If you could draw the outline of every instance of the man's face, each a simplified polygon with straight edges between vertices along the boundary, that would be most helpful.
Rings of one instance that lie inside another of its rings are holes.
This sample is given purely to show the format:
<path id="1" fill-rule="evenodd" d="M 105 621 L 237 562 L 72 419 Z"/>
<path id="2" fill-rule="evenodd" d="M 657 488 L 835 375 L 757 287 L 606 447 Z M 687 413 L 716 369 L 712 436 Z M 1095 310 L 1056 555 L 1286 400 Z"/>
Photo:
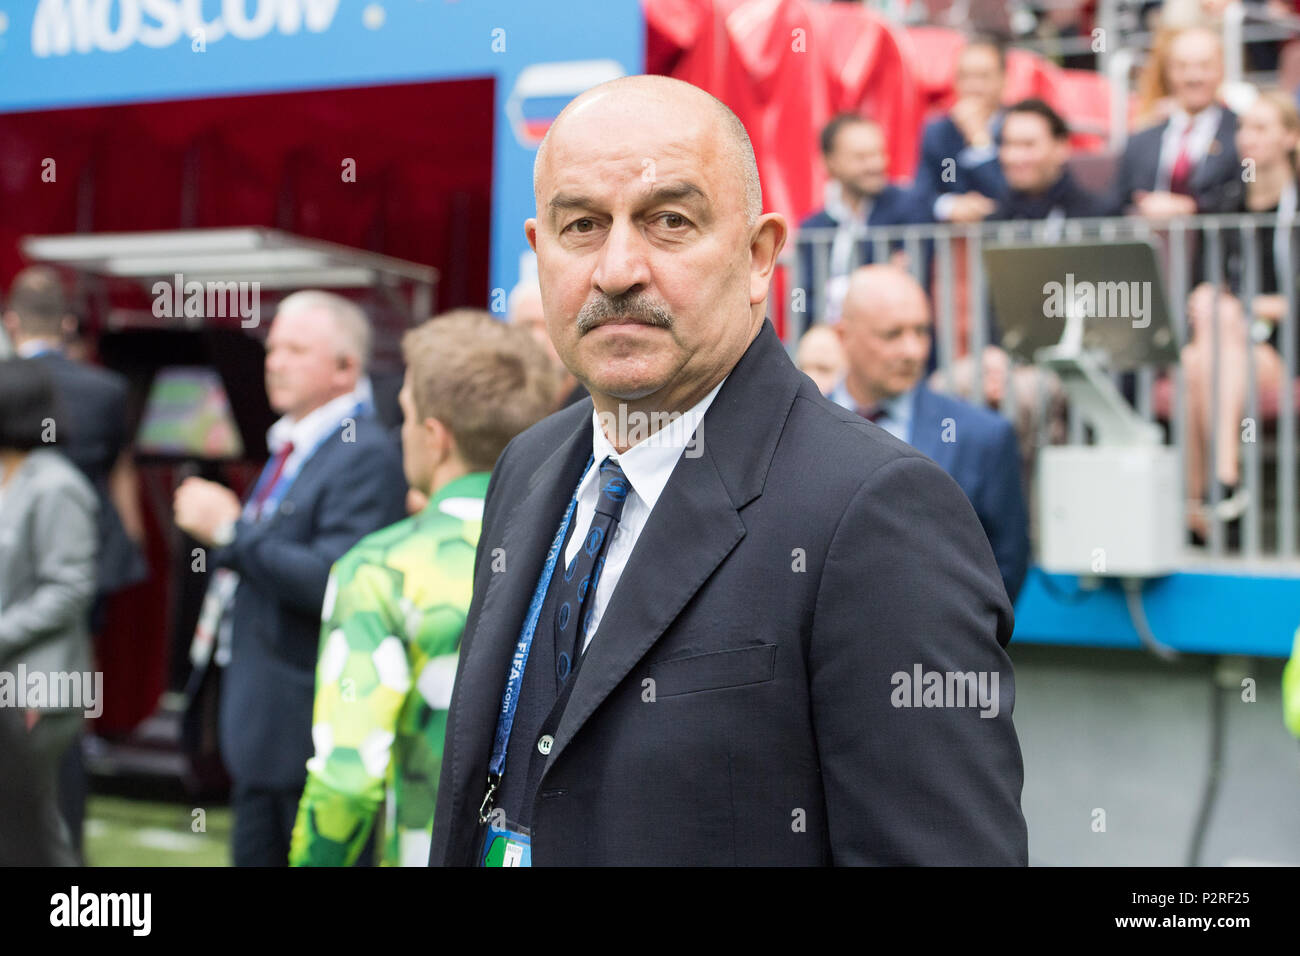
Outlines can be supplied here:
<path id="1" fill-rule="evenodd" d="M 358 373 L 356 359 L 343 356 L 337 331 L 330 315 L 321 310 L 309 309 L 275 317 L 266 340 L 265 383 L 270 405 L 276 412 L 296 419 L 355 387 Z"/>
<path id="2" fill-rule="evenodd" d="M 1068 143 L 1053 138 L 1047 119 L 1032 113 L 1009 113 L 1003 124 L 999 159 L 1007 182 L 1013 190 L 1037 194 L 1047 190 L 1061 175 L 1068 157 Z"/>
<path id="3" fill-rule="evenodd" d="M 780 217 L 766 216 L 781 223 L 775 249 L 764 255 L 758 236 L 771 230 L 746 227 L 742 179 L 729 157 L 716 113 L 687 102 L 664 103 L 636 89 L 597 92 L 559 121 L 539 162 L 536 218 L 526 222 L 526 233 L 538 256 L 539 276 L 550 337 L 564 365 L 601 400 L 645 401 L 659 408 L 682 410 L 697 401 L 733 367 L 758 329 L 771 273 L 764 262 L 778 252 L 785 233 Z"/>
<path id="4" fill-rule="evenodd" d="M 977 45 L 964 48 L 958 60 L 954 83 L 958 99 L 972 98 L 983 102 L 990 112 L 995 111 L 1001 102 L 1004 79 L 996 51 L 987 46 Z"/>
<path id="5" fill-rule="evenodd" d="M 891 398 L 909 390 L 919 381 L 925 369 L 931 345 L 931 329 L 929 311 L 923 295 L 897 294 L 870 297 L 855 295 L 853 288 L 845 301 L 843 317 L 838 327 L 851 376 L 880 398 Z"/>
<path id="6" fill-rule="evenodd" d="M 1167 67 L 1167 76 L 1171 94 L 1180 106 L 1188 112 L 1195 113 L 1211 105 L 1223 78 L 1222 50 L 1212 35 L 1199 31 L 1192 31 L 1176 37 L 1170 49 Z"/>
<path id="7" fill-rule="evenodd" d="M 796 359 L 796 366 L 811 378 L 823 395 L 827 395 L 835 388 L 843 374 L 845 363 L 844 354 L 837 335 L 827 330 L 819 330 L 804 336 L 800 343 Z"/>
<path id="8" fill-rule="evenodd" d="M 430 446 L 428 430 L 418 416 L 413 396 L 411 372 L 408 368 L 398 398 L 403 417 L 401 432 L 404 472 L 410 486 L 426 493 L 431 485 L 434 462 L 434 453 Z"/>
<path id="9" fill-rule="evenodd" d="M 887 167 L 888 163 L 883 134 L 878 126 L 872 123 L 850 123 L 840 128 L 835 137 L 833 150 L 826 158 L 827 172 L 855 197 L 873 197 L 880 194 L 888 183 Z"/>

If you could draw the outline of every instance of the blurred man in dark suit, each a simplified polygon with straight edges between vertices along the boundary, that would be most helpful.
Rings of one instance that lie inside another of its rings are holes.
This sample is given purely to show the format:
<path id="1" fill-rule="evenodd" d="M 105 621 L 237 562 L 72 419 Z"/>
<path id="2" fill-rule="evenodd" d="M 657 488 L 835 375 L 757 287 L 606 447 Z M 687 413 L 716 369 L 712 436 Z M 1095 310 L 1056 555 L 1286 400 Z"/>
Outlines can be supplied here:
<path id="1" fill-rule="evenodd" d="M 1012 613 L 984 533 L 959 487 L 930 459 L 826 398 L 794 367 L 764 312 L 787 227 L 782 215 L 765 213 L 752 147 L 743 125 L 721 102 L 687 83 L 661 76 L 635 76 L 596 85 L 567 104 L 539 149 L 535 169 L 537 216 L 524 224 L 538 261 L 547 325 L 559 355 L 592 395 L 517 436 L 501 454 L 489 487 L 450 713 L 430 861 L 444 865 L 1026 863 L 1028 841 L 1020 805 L 1022 762 L 1010 711 Z M 945 672 L 964 675 L 950 696 L 932 690 Z"/>
<path id="2" fill-rule="evenodd" d="M 80 470 L 92 484 L 99 504 L 97 521 L 98 553 L 95 596 L 88 623 L 92 634 L 99 632 L 106 598 L 143 580 L 149 574 L 142 548 L 144 532 L 133 460 L 129 448 L 126 379 L 117 373 L 72 359 L 63 352 L 64 336 L 76 325 L 58 272 L 47 266 L 31 266 L 18 273 L 11 286 L 4 323 L 18 356 L 42 363 L 53 381 L 58 405 L 54 443 Z M 59 801 L 76 853 L 81 853 L 86 789 L 85 773 L 79 736 L 65 754 L 60 771 Z"/>
<path id="3" fill-rule="evenodd" d="M 311 720 L 321 613 L 331 564 L 362 537 L 403 517 L 406 488 L 399 447 L 374 413 L 362 383 L 370 354 L 371 330 L 365 315 L 350 301 L 329 293 L 304 290 L 281 301 L 266 341 L 266 388 L 271 407 L 283 415 L 267 434 L 272 456 L 245 504 L 222 485 L 191 476 L 177 488 L 174 505 L 176 524 L 212 551 L 207 563 L 218 572 L 210 582 L 196 639 L 226 669 L 221 686 L 219 732 L 222 757 L 234 783 L 232 853 L 234 865 L 287 865 L 292 829 L 313 748 Z"/>
<path id="4" fill-rule="evenodd" d="M 989 540 L 1008 595 L 1014 603 L 1027 571 L 1029 552 L 1027 507 L 1021 481 L 1017 440 L 1013 426 L 999 414 L 929 390 L 922 382 L 931 347 L 931 318 L 928 300 L 920 286 L 906 272 L 885 266 L 871 266 L 854 272 L 838 329 L 849 365 L 844 381 L 830 396 L 934 459 L 957 481 L 973 506 Z"/>
<path id="5" fill-rule="evenodd" d="M 997 147 L 1002 122 L 1001 103 L 1005 81 L 1005 49 L 992 38 L 971 39 L 959 55 L 954 82 L 956 100 L 949 113 L 928 123 L 922 133 L 921 155 L 916 172 L 916 190 L 926 198 L 935 221 L 971 224 L 988 218 L 1008 189 L 999 163 Z"/>
<path id="6" fill-rule="evenodd" d="M 855 266 L 874 262 L 875 250 L 869 239 L 870 228 L 929 222 L 928 203 L 913 190 L 890 183 L 888 176 L 889 158 L 883 130 L 877 122 L 850 112 L 835 116 L 822 130 L 820 146 L 828 174 L 823 207 L 800 223 L 801 234 L 809 230 L 799 248 L 800 286 L 804 292 L 807 316 L 830 323 L 837 321 L 848 276 Z M 896 259 L 903 254 L 901 241 L 892 244 L 891 257 Z M 817 233 L 835 229 L 832 238 Z"/>
<path id="7" fill-rule="evenodd" d="M 1151 219 L 1193 214 L 1211 207 L 1226 183 L 1242 175 L 1235 144 L 1237 116 L 1216 100 L 1224 75 L 1222 39 L 1214 29 L 1191 26 L 1174 37 L 1169 48 L 1166 79 L 1175 105 L 1170 118 L 1130 137 L 1120 161 L 1114 189 L 1107 203 L 1109 212 L 1116 215 L 1130 211 Z"/>
<path id="8" fill-rule="evenodd" d="M 1001 166 L 1008 184 L 1008 192 L 990 218 L 997 220 L 1047 220 L 1058 224 L 1068 218 L 1105 216 L 1105 201 L 1081 187 L 1072 176 L 1067 165 L 1070 159 L 1069 128 L 1063 118 L 1043 100 L 1030 97 L 1008 107 L 1004 115 L 999 152 Z"/>

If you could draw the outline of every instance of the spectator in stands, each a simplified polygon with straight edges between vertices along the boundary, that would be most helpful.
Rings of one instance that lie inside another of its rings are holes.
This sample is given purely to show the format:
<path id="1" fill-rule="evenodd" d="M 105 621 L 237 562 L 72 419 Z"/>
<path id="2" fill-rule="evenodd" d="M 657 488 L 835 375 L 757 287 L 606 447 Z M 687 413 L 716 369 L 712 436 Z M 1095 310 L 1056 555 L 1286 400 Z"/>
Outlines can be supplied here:
<path id="1" fill-rule="evenodd" d="M 1222 40 L 1212 28 L 1192 27 L 1180 31 L 1170 39 L 1165 77 L 1174 103 L 1169 119 L 1130 138 L 1118 165 L 1115 187 L 1106 205 L 1113 215 L 1131 210 L 1150 219 L 1195 214 L 1240 172 L 1235 142 L 1237 115 L 1215 101 L 1224 76 Z"/>
<path id="2" fill-rule="evenodd" d="M 800 230 L 835 231 L 831 239 L 816 233 L 806 234 L 800 245 L 800 287 L 805 292 L 805 313 L 814 319 L 833 323 L 838 320 L 839 308 L 852 269 L 875 260 L 873 244 L 861 236 L 872 227 L 885 227 L 930 221 L 924 200 L 915 191 L 890 183 L 888 176 L 889 159 L 883 130 L 877 122 L 854 113 L 842 113 L 832 118 L 822 131 L 820 145 L 828 176 L 824 196 L 824 206 L 801 223 Z M 903 256 L 900 243 L 893 243 L 893 258 Z"/>
<path id="3" fill-rule="evenodd" d="M 1046 232 L 1036 231 L 1014 237 L 1021 241 L 1058 241 L 1065 219 L 1104 215 L 1105 200 L 1079 187 L 1067 168 L 1070 154 L 1068 126 L 1060 115 L 1041 99 L 1026 99 L 1008 108 L 1004 116 L 999 156 L 1009 189 L 991 219 L 1043 223 Z M 1009 380 L 1014 388 L 1015 421 L 1026 472 L 1030 471 L 1038 442 L 1039 425 L 1046 416 L 1048 441 L 1064 438 L 1064 392 L 1057 377 L 1031 366 L 1014 367 L 1010 356 L 996 344 L 989 344 L 984 349 L 982 375 L 984 404 L 999 407 Z M 931 386 L 969 399 L 973 391 L 974 361 L 968 357 L 956 360 L 947 375 L 937 371 L 931 379 Z M 996 328 L 990 327 L 985 341 L 997 342 Z"/>
<path id="4" fill-rule="evenodd" d="M 1198 286 L 1189 297 L 1188 312 L 1191 336 L 1182 353 L 1189 400 L 1187 473 L 1188 521 L 1194 540 L 1203 540 L 1208 528 L 1204 504 L 1209 440 L 1216 420 L 1219 428 L 1214 471 L 1221 493 L 1216 515 L 1228 524 L 1230 546 L 1239 537 L 1239 520 L 1251 503 L 1239 482 L 1240 426 L 1246 403 L 1248 350 L 1253 353 L 1255 376 L 1263 406 L 1274 406 L 1278 390 L 1300 372 L 1300 365 L 1288 371 L 1278 349 L 1280 323 L 1298 320 L 1294 310 L 1289 315 L 1281 281 L 1287 270 L 1296 275 L 1296 220 L 1298 212 L 1297 150 L 1300 145 L 1300 115 L 1290 97 L 1279 89 L 1262 92 L 1252 107 L 1243 114 L 1236 138 L 1237 148 L 1252 174 L 1227 183 L 1212 211 L 1227 213 L 1274 213 L 1284 228 L 1260 227 L 1255 234 L 1259 274 L 1258 293 L 1247 310 L 1240 298 L 1245 286 L 1243 244 L 1236 231 L 1225 234 L 1227 257 L 1225 272 L 1229 287 L 1219 298 L 1217 341 L 1218 359 L 1218 406 L 1213 405 L 1214 289 L 1209 283 Z"/>
<path id="5" fill-rule="evenodd" d="M 321 631 L 313 730 L 316 746 L 294 830 L 290 856 L 291 865 L 351 865 L 362 851 L 381 805 L 387 799 L 391 824 L 384 829 L 383 864 L 427 866 L 447 717 L 462 632 L 471 597 L 484 498 L 497 457 L 513 437 L 553 411 L 554 379 L 546 352 L 527 331 L 495 321 L 489 313 L 465 309 L 428 321 L 405 336 L 406 377 L 399 398 L 403 411 L 402 443 L 406 480 L 432 498 L 423 512 L 365 537 L 333 566 Z"/>
<path id="6" fill-rule="evenodd" d="M 88 623 L 92 635 L 100 630 L 107 598 L 144 580 L 149 571 L 143 553 L 144 526 L 133 457 L 130 453 L 127 414 L 128 384 L 120 374 L 76 360 L 65 351 L 66 335 L 77 327 L 58 272 L 47 266 L 33 266 L 20 271 L 13 281 L 4 321 L 18 355 L 42 365 L 51 375 L 59 408 L 56 432 L 58 447 L 82 472 L 95 490 L 98 502 L 96 531 L 98 560 L 95 601 L 90 607 Z M 60 800 L 75 851 L 81 853 L 86 790 L 85 772 L 79 739 L 67 752 L 61 772 Z"/>
<path id="7" fill-rule="evenodd" d="M 93 702 L 59 699 L 53 692 L 69 686 L 68 677 L 92 671 L 88 613 L 95 593 L 97 548 L 96 517 L 98 506 L 94 487 L 49 441 L 52 427 L 57 427 L 56 398 L 52 374 L 42 363 L 7 358 L 0 361 L 0 672 L 23 683 L 23 699 L 0 701 L 0 710 L 19 703 L 26 733 L 23 753 L 3 752 L 4 768 L 0 776 L 10 777 L 20 757 L 32 779 L 32 792 L 43 836 L 27 833 L 52 855 L 47 861 L 76 866 L 78 854 L 59 811 L 58 799 L 60 768 L 66 753 L 79 740 L 84 712 Z M 39 674 L 48 692 L 29 700 L 28 693 Z"/>
<path id="8" fill-rule="evenodd" d="M 997 145 L 1002 122 L 1001 104 L 1005 79 L 1005 50 L 998 41 L 986 38 L 971 39 L 959 56 L 955 77 L 956 101 L 948 114 L 930 122 L 924 129 L 916 178 L 916 191 L 925 198 L 935 221 L 962 223 L 980 222 L 992 214 L 1008 189 L 998 159 Z"/>
<path id="9" fill-rule="evenodd" d="M 1059 223 L 1067 218 L 1092 217 L 1105 215 L 1105 200 L 1080 187 L 1066 168 L 1070 157 L 1069 129 L 1064 119 L 1043 100 L 1031 98 L 1020 101 L 1007 109 L 1004 115 L 999 153 L 999 159 L 1009 190 L 991 217 L 996 220 L 1047 220 Z"/>
<path id="10" fill-rule="evenodd" d="M 1010 423 L 993 412 L 929 390 L 922 382 L 931 346 L 930 305 L 922 287 L 906 272 L 891 266 L 875 265 L 856 269 L 851 279 L 838 332 L 849 364 L 844 381 L 829 397 L 844 407 L 852 409 L 932 458 L 954 478 L 970 500 L 989 540 L 1009 597 L 1014 602 L 1026 574 L 1029 556 L 1028 519 L 1015 432 Z"/>
<path id="11" fill-rule="evenodd" d="M 266 388 L 271 407 L 282 415 L 267 434 L 273 455 L 244 505 L 229 488 L 193 476 L 175 491 L 175 523 L 209 550 L 206 563 L 215 570 L 201 612 L 194 657 L 201 663 L 207 655 L 225 668 L 220 691 L 219 739 L 222 757 L 233 782 L 232 858 L 235 865 L 287 865 L 291 835 L 312 749 L 312 701 L 321 615 L 330 566 L 361 538 L 402 518 L 407 487 L 398 449 L 368 400 L 362 382 L 370 355 L 371 329 L 365 314 L 349 300 L 321 291 L 301 291 L 280 302 L 266 341 Z"/>
<path id="12" fill-rule="evenodd" d="M 557 378 L 555 386 L 557 399 L 555 409 L 566 407 L 587 397 L 588 393 L 563 364 L 554 347 L 548 330 L 544 313 L 540 287 L 537 278 L 522 278 L 507 298 L 507 322 L 526 328 L 540 344 L 550 359 Z"/>
<path id="13" fill-rule="evenodd" d="M 833 327 L 823 323 L 813 324 L 801 337 L 796 352 L 795 365 L 811 378 L 823 395 L 829 396 L 842 380 L 846 366 L 846 361 L 840 340 Z"/>

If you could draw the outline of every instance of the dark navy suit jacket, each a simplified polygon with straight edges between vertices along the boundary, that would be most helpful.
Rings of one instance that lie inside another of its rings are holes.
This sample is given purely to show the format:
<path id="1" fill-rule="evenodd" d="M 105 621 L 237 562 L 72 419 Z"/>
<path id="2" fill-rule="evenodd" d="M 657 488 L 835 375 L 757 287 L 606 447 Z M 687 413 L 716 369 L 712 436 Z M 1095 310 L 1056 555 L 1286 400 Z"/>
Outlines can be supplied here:
<path id="1" fill-rule="evenodd" d="M 912 413 L 910 443 L 941 466 L 965 492 L 985 530 L 1005 586 L 1013 604 L 1025 578 L 1029 561 L 1028 514 L 1022 483 L 1017 437 L 1013 425 L 999 414 L 920 386 L 916 389 Z"/>
<path id="2" fill-rule="evenodd" d="M 925 198 L 915 190 L 890 183 L 873 201 L 867 218 L 868 236 L 855 248 L 855 262 L 859 265 L 872 264 L 875 260 L 875 243 L 871 241 L 869 231 L 871 227 L 884 227 L 932 222 Z M 800 285 L 805 290 L 807 315 L 819 320 L 823 318 L 819 310 L 821 290 L 817 288 L 816 257 L 818 248 L 829 264 L 830 244 L 823 238 L 816 242 L 804 230 L 827 230 L 836 228 L 839 223 L 823 208 L 810 215 L 800 223 L 800 239 L 798 253 Z M 928 260 L 932 243 L 927 241 L 923 246 L 922 256 L 927 260 L 924 274 L 928 275 Z M 890 242 L 890 253 L 905 247 L 901 241 Z"/>
<path id="3" fill-rule="evenodd" d="M 275 513 L 256 523 L 240 520 L 233 543 L 211 556 L 212 565 L 234 569 L 241 576 L 233 607 L 231 659 L 223 674 L 219 723 L 221 755 L 237 784 L 270 788 L 301 787 L 313 749 L 311 734 L 315 671 L 329 568 L 361 537 L 404 518 L 406 490 L 400 448 L 378 418 L 365 414 L 356 417 L 352 442 L 341 427 L 303 464 Z"/>
<path id="4" fill-rule="evenodd" d="M 1226 185 L 1239 179 L 1242 171 L 1235 144 L 1238 121 L 1235 113 L 1221 105 L 1221 117 L 1212 148 L 1193 169 L 1188 187 L 1191 196 L 1197 200 L 1197 212 L 1217 212 L 1219 196 Z M 1107 203 L 1109 215 L 1121 215 L 1133 201 L 1133 194 L 1139 190 L 1152 191 L 1156 188 L 1162 139 L 1170 123 L 1166 121 L 1137 133 L 1130 138 L 1121 157 L 1114 186 Z"/>
<path id="5" fill-rule="evenodd" d="M 925 197 L 932 217 L 934 200 L 946 193 L 978 192 L 996 201 L 1002 201 L 1007 196 L 1008 186 L 996 156 L 983 163 L 967 167 L 956 161 L 957 157 L 968 145 L 960 130 L 947 114 L 933 120 L 925 126 L 922 138 L 921 155 L 915 178 L 917 192 Z M 944 174 L 946 168 L 952 168 L 952 181 L 945 179 Z M 994 136 L 995 141 L 1000 138 L 1000 120 L 997 126 L 999 135 Z"/>
<path id="6" fill-rule="evenodd" d="M 1014 619 L 986 537 L 964 493 L 944 471 L 916 450 L 823 396 L 793 365 L 770 323 L 766 321 L 717 394 L 697 433 L 699 455 L 681 456 L 635 545 L 576 675 L 572 692 L 546 754 L 531 818 L 534 865 L 631 864 L 651 865 L 1026 864 L 1027 836 L 1020 805 L 1022 762 L 1011 714 L 1015 682 L 1005 648 Z M 592 404 L 589 398 L 558 412 L 516 437 L 500 457 L 490 483 L 447 730 L 430 860 L 434 865 L 471 865 L 483 833 L 479 815 L 502 695 L 527 609 L 555 532 L 592 449 Z M 918 671 L 998 674 L 998 713 L 965 706 L 916 706 L 899 688 Z"/>
<path id="7" fill-rule="evenodd" d="M 109 370 L 75 361 L 57 352 L 46 352 L 32 358 L 48 369 L 55 387 L 57 404 L 56 445 L 82 472 L 94 487 L 98 501 L 98 535 L 99 551 L 96 593 L 101 596 L 110 595 L 144 579 L 148 570 L 143 555 L 127 534 L 110 496 L 109 475 L 128 442 L 127 402 L 128 386 L 123 376 Z"/>

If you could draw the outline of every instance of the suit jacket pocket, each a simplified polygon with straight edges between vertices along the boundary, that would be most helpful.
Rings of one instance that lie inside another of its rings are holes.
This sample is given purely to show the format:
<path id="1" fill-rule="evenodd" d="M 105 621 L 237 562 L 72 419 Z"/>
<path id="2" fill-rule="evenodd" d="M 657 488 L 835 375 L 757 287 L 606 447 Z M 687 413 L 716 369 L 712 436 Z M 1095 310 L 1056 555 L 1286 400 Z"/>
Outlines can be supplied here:
<path id="1" fill-rule="evenodd" d="M 687 657 L 653 662 L 649 667 L 649 677 L 655 681 L 655 697 L 661 698 L 765 682 L 773 679 L 776 644 L 762 644 L 705 653 Z"/>

